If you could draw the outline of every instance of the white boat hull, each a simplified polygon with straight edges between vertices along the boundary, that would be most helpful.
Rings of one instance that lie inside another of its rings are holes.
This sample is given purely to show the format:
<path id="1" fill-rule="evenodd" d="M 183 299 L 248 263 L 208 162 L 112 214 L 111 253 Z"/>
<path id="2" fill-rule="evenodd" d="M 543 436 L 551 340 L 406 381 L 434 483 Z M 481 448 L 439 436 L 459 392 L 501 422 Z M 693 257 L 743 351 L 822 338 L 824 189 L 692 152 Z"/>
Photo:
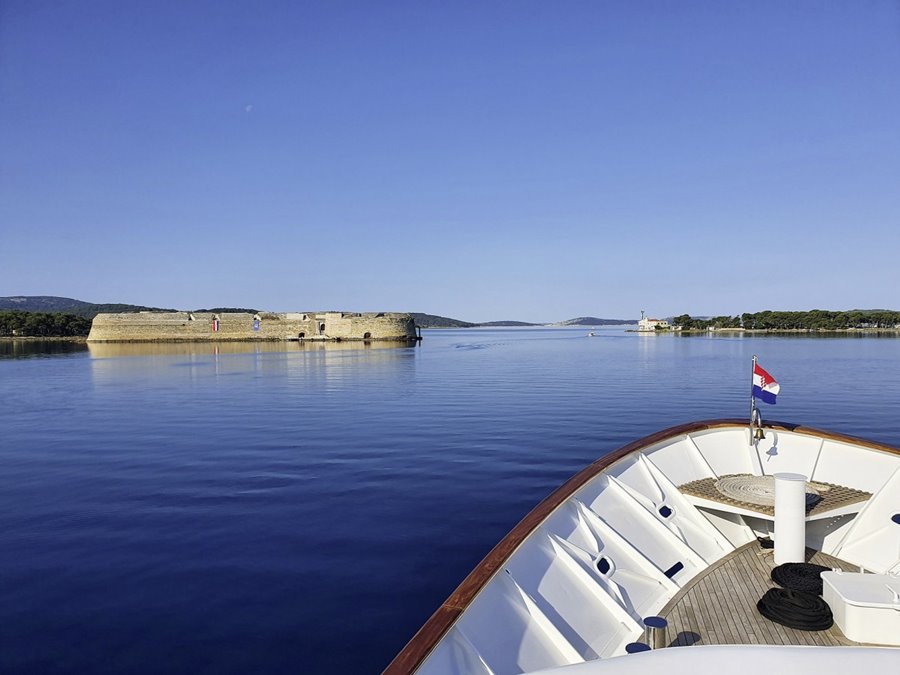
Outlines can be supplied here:
<path id="1" fill-rule="evenodd" d="M 772 424 L 759 444 L 751 445 L 747 425 L 723 421 L 688 425 L 658 433 L 609 455 L 574 477 L 526 517 L 455 592 L 385 672 L 433 674 L 480 673 L 487 675 L 535 672 L 619 657 L 643 634 L 643 618 L 656 614 L 689 583 L 721 558 L 773 531 L 773 517 L 746 505 L 736 506 L 684 493 L 678 488 L 699 480 L 737 474 L 768 475 L 782 472 L 799 473 L 820 484 L 842 486 L 866 495 L 861 500 L 806 519 L 806 545 L 871 572 L 900 572 L 900 526 L 890 519 L 900 508 L 900 453 L 892 448 L 833 434 Z"/>

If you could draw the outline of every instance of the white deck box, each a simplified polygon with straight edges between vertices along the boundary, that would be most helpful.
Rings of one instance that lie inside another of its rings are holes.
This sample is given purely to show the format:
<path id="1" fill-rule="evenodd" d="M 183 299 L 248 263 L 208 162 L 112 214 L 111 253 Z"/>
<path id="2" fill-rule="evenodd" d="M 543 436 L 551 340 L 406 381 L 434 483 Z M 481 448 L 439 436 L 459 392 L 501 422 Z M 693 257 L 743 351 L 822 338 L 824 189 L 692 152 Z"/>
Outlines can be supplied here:
<path id="1" fill-rule="evenodd" d="M 864 643 L 900 646 L 900 577 L 886 574 L 867 574 L 831 571 L 822 573 L 824 599 L 831 608 L 836 623 L 847 638 Z"/>

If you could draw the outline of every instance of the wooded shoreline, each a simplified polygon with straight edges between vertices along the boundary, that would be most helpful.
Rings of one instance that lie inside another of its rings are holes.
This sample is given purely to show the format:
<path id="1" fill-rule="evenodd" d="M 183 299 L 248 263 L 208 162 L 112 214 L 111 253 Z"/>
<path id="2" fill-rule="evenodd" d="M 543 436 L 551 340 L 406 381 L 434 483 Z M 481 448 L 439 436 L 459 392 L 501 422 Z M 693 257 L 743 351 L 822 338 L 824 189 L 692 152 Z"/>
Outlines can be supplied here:
<path id="1" fill-rule="evenodd" d="M 829 334 L 870 335 L 874 334 L 895 335 L 900 335 L 900 328 L 840 328 L 828 329 L 810 328 L 788 329 L 755 329 L 733 328 L 688 328 L 683 329 L 664 331 L 666 330 L 657 331 L 662 333 L 668 332 L 691 335 L 714 333 L 747 334 L 754 335 L 777 334 Z"/>

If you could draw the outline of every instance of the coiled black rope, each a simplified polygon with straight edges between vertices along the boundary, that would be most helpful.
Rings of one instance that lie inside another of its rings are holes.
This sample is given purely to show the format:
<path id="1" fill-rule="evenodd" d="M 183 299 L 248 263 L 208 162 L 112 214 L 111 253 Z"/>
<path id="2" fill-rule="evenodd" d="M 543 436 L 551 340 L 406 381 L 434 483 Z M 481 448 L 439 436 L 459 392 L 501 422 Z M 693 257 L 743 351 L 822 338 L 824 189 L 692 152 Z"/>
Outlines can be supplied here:
<path id="1" fill-rule="evenodd" d="M 793 590 L 814 593 L 821 596 L 823 590 L 823 583 L 820 574 L 831 569 L 827 567 L 808 563 L 785 563 L 774 568 L 771 573 L 771 580 L 785 588 Z"/>
<path id="2" fill-rule="evenodd" d="M 833 616 L 830 608 L 823 599 L 811 593 L 796 591 L 780 588 L 772 588 L 767 591 L 757 604 L 757 609 L 765 618 L 788 627 L 806 631 L 817 631 L 829 629 L 833 624 Z"/>

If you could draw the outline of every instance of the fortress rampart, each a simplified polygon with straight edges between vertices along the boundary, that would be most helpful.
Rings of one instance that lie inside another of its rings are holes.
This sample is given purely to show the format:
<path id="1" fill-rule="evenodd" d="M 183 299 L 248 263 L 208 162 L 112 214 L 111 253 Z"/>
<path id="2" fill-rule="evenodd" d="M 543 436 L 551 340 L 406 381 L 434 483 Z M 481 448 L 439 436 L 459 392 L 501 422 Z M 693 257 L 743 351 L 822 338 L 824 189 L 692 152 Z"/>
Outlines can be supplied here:
<path id="1" fill-rule="evenodd" d="M 337 312 L 277 313 L 261 312 L 256 314 L 244 313 L 139 312 L 135 313 L 101 313 L 94 317 L 88 342 L 169 342 L 192 341 L 273 341 L 296 340 L 324 341 L 335 340 L 416 340 L 418 335 L 412 315 L 401 313 L 353 313 Z"/>

